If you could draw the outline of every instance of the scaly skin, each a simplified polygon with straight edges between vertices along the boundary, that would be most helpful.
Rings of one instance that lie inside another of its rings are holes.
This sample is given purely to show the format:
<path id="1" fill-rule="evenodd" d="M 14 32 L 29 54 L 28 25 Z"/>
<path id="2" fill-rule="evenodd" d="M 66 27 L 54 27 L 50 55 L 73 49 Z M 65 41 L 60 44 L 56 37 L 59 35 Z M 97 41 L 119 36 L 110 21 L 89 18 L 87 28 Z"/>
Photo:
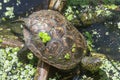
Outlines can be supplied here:
<path id="1" fill-rule="evenodd" d="M 88 70 L 92 72 L 97 71 L 101 65 L 102 64 L 101 60 L 96 57 L 93 57 L 89 56 L 87 57 L 83 57 L 81 61 L 81 64 L 83 68 Z"/>

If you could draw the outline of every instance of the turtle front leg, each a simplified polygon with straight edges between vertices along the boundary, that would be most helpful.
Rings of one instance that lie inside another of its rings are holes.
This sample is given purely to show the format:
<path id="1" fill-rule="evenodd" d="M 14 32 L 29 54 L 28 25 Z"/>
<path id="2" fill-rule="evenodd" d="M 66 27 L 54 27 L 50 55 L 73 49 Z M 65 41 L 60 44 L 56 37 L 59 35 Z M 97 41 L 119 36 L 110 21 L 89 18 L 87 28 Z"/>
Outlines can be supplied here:
<path id="1" fill-rule="evenodd" d="M 19 60 L 23 62 L 27 62 L 28 61 L 27 54 L 30 50 L 28 48 L 26 45 L 26 44 L 17 52 L 17 56 Z"/>
<path id="2" fill-rule="evenodd" d="M 48 72 L 49 74 L 49 69 L 50 65 L 47 64 L 40 60 L 38 62 L 36 76 L 35 74 L 34 80 L 47 80 Z"/>

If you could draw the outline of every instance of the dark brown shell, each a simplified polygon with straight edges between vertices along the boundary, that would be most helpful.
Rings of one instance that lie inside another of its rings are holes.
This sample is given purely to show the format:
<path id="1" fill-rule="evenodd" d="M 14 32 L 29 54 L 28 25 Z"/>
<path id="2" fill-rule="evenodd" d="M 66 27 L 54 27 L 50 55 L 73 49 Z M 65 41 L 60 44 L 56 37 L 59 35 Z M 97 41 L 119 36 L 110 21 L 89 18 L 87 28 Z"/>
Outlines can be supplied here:
<path id="1" fill-rule="evenodd" d="M 85 40 L 81 33 L 65 19 L 65 17 L 58 12 L 57 11 L 47 10 L 40 10 L 42 11 L 35 12 L 28 17 L 25 21 L 24 33 L 25 41 L 28 47 L 37 57 L 41 59 L 45 62 L 57 68 L 65 70 L 71 69 L 75 67 L 81 60 L 82 57 L 86 55 L 84 52 L 86 49 L 86 45 Z M 51 37 L 51 40 L 45 44 L 42 42 L 38 35 L 39 32 L 44 32 L 48 33 Z M 70 58 L 68 59 L 65 58 L 66 53 L 67 54 L 69 54 Z M 75 52 L 72 51 L 74 45 Z"/>

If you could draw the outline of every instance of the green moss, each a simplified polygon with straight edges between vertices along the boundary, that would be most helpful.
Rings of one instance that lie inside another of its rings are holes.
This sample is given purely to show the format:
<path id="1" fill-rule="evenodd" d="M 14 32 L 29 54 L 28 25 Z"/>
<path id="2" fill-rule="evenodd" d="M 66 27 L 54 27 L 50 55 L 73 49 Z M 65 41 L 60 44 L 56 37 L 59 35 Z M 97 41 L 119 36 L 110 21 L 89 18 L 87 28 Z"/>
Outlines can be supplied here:
<path id="1" fill-rule="evenodd" d="M 4 42 L 2 41 L 4 40 L 0 39 L 0 43 Z"/>
<path id="2" fill-rule="evenodd" d="M 53 56 L 49 56 L 49 59 L 53 58 L 51 57 Z"/>
<path id="3" fill-rule="evenodd" d="M 0 11 L 2 8 L 2 3 L 0 3 Z"/>
<path id="4" fill-rule="evenodd" d="M 68 53 L 66 53 L 64 57 L 65 59 L 69 60 L 70 58 L 70 54 Z"/>
<path id="5" fill-rule="evenodd" d="M 10 0 L 3 0 L 4 3 L 8 3 Z"/>
<path id="6" fill-rule="evenodd" d="M 72 52 L 74 53 L 76 50 L 75 46 L 76 48 L 76 45 L 74 43 L 72 46 Z"/>
<path id="7" fill-rule="evenodd" d="M 33 57 L 33 53 L 28 53 L 27 58 L 29 59 L 33 59 L 34 55 Z"/>
<path id="8" fill-rule="evenodd" d="M 103 64 L 102 65 L 100 68 L 102 70 L 99 70 L 99 76 L 101 76 L 99 80 L 120 80 L 120 76 L 119 78 L 120 75 L 120 71 L 119 73 L 120 68 L 120 64 L 119 60 L 118 62 L 113 60 L 109 61 L 108 59 L 102 59 Z"/>
<path id="9" fill-rule="evenodd" d="M 76 50 L 75 48 L 72 48 L 72 49 L 73 54 Z"/>
<path id="10" fill-rule="evenodd" d="M 5 16 L 9 16 L 9 18 L 14 18 L 15 17 L 14 12 L 14 7 L 6 7 L 6 11 L 5 14 L 4 12 Z"/>
<path id="11" fill-rule="evenodd" d="M 43 32 L 39 32 L 38 36 L 40 37 L 43 43 L 45 43 L 51 40 L 51 37 L 47 34 L 49 33 Z"/>

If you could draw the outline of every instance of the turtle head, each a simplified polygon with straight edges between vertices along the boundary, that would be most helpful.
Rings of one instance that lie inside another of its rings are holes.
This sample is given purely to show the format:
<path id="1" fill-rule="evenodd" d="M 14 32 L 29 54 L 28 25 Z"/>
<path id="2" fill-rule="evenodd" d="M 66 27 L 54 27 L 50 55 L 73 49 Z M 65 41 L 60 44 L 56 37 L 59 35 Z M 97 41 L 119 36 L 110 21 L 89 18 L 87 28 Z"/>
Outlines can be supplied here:
<path id="1" fill-rule="evenodd" d="M 87 57 L 83 57 L 81 61 L 82 67 L 92 72 L 97 71 L 101 65 L 102 63 L 100 59 L 96 57 L 86 56 Z"/>

